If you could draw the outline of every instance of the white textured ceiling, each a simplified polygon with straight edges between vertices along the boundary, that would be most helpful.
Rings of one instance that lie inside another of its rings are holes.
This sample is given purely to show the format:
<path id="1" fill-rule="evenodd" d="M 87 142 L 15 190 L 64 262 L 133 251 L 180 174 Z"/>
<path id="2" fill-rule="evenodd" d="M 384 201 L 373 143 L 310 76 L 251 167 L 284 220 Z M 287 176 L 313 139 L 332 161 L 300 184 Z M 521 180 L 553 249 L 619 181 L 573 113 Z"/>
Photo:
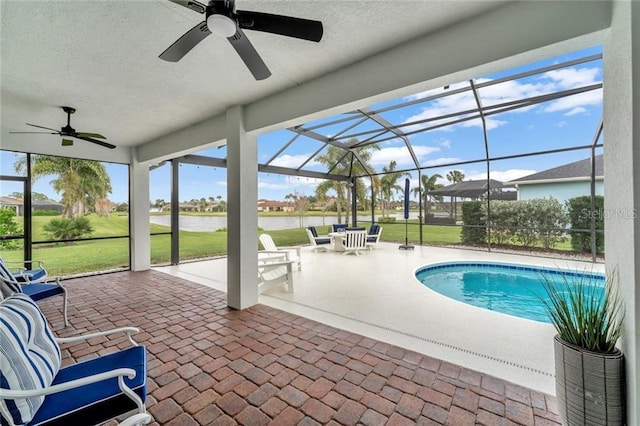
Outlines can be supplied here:
<path id="1" fill-rule="evenodd" d="M 138 1 L 23 1 L 1 0 L 1 49 L 0 64 L 2 140 L 28 137 L 23 135 L 8 135 L 9 131 L 30 130 L 26 122 L 57 128 L 65 124 L 66 117 L 59 107 L 65 105 L 77 108 L 71 124 L 79 131 L 100 133 L 108 137 L 108 141 L 123 147 L 140 145 L 223 112 L 231 105 L 244 105 L 318 77 L 495 7 L 497 1 L 413 1 L 403 0 L 367 1 L 345 0 L 237 0 L 236 8 L 321 20 L 324 25 L 324 37 L 318 44 L 265 33 L 246 31 L 247 35 L 272 72 L 272 77 L 256 82 L 227 41 L 210 36 L 178 63 L 168 63 L 157 58 L 170 44 L 201 20 L 203 16 L 166 0 Z M 37 137 L 39 141 L 58 144 L 59 138 L 47 135 Z"/>

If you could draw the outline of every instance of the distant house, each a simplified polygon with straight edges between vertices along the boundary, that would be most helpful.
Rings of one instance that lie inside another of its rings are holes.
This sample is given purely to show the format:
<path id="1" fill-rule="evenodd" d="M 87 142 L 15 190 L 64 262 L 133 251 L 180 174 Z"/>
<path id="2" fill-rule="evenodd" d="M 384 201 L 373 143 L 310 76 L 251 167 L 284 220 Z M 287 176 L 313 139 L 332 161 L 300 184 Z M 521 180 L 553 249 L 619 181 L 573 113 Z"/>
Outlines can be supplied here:
<path id="1" fill-rule="evenodd" d="M 24 212 L 24 200 L 20 198 L 16 198 L 4 196 L 0 197 L 0 208 L 11 208 L 15 210 L 17 216 L 22 216 Z M 63 210 L 63 205 L 57 202 L 50 200 L 46 201 L 36 201 L 32 202 L 32 211 L 41 211 L 45 210 L 50 211 L 55 211 L 61 215 Z"/>
<path id="2" fill-rule="evenodd" d="M 23 201 L 22 199 L 5 196 L 0 196 L 0 208 L 10 208 L 16 212 L 16 216 L 23 216 Z"/>
<path id="3" fill-rule="evenodd" d="M 591 195 L 591 157 L 533 174 L 505 183 L 505 185 L 516 186 L 518 194 L 518 199 L 523 200 L 554 197 L 562 203 L 573 197 Z M 604 195 L 604 177 L 603 156 L 599 155 L 595 157 L 595 195 Z"/>
<path id="4" fill-rule="evenodd" d="M 290 203 L 285 202 L 268 200 L 264 199 L 259 199 L 257 205 L 257 212 L 294 212 L 294 206 Z"/>

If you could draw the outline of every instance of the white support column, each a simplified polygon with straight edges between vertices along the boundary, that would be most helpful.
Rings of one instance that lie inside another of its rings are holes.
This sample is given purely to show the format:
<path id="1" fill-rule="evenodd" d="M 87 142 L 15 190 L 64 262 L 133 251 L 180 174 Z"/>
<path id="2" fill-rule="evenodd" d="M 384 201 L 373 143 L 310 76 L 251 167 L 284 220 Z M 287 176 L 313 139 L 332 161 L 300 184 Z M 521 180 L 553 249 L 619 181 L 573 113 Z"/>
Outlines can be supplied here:
<path id="1" fill-rule="evenodd" d="M 640 149 L 640 3 L 623 1 L 613 1 L 611 27 L 605 39 L 604 52 L 604 122 L 605 142 L 604 158 L 605 182 L 605 246 L 607 270 L 617 267 L 619 272 L 619 283 L 626 305 L 625 331 L 622 341 L 622 349 L 626 358 L 627 382 L 627 425 L 640 425 L 640 359 L 638 355 L 640 348 Z"/>
<path id="2" fill-rule="evenodd" d="M 149 201 L 149 169 L 148 165 L 137 161 L 136 151 L 134 149 L 131 163 L 129 168 L 130 180 L 130 203 L 129 207 L 130 223 L 130 238 L 131 270 L 136 271 L 141 271 L 150 269 L 150 224 Z"/>
<path id="3" fill-rule="evenodd" d="M 256 304 L 258 300 L 257 263 L 257 243 L 258 239 L 257 230 L 257 140 L 255 136 L 248 135 L 245 130 L 244 107 L 234 106 L 227 111 L 227 226 L 228 230 L 227 245 L 228 258 L 227 287 L 227 306 L 237 309 L 244 309 Z"/>

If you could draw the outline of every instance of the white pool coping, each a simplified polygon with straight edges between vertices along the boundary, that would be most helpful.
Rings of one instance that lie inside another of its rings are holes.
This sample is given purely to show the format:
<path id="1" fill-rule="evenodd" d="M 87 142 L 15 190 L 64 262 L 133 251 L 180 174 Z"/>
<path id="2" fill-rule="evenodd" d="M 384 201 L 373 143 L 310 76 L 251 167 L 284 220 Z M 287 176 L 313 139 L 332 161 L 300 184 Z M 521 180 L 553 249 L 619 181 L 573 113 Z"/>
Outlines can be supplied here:
<path id="1" fill-rule="evenodd" d="M 555 333 L 553 326 L 487 310 L 456 301 L 433 291 L 418 282 L 415 276 L 416 269 L 429 264 L 454 261 L 491 261 L 604 273 L 603 264 L 538 257 L 446 248 L 416 246 L 414 250 L 398 250 L 398 244 L 380 243 L 375 250 L 356 256 L 333 252 L 313 253 L 310 246 L 302 249 L 302 271 L 294 271 L 295 292 L 287 294 L 284 286 L 272 289 L 260 296 L 260 303 L 311 319 L 495 376 L 523 386 L 555 396 L 553 341 Z M 154 268 L 154 269 L 226 292 L 226 258 Z"/>

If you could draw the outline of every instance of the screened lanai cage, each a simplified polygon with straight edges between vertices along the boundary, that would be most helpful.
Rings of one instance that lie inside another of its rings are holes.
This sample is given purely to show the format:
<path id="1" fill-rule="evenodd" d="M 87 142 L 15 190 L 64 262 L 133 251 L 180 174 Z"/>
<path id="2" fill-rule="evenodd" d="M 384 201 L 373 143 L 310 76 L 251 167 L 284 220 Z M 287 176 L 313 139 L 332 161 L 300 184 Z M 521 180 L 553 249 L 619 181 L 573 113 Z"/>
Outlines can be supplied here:
<path id="1" fill-rule="evenodd" d="M 405 231 L 411 244 L 454 246 L 486 250 L 515 250 L 539 254 L 580 254 L 597 262 L 604 251 L 602 89 L 602 56 L 600 47 L 594 48 L 464 81 L 451 81 L 446 85 L 258 136 L 259 226 L 282 244 L 307 244 L 306 226 L 313 225 L 327 231 L 332 223 L 366 226 L 375 223 L 383 225 L 382 241 L 405 243 Z M 83 200 L 92 232 L 70 233 L 46 231 L 46 225 L 58 216 L 70 198 L 52 190 L 52 179 L 35 179 L 37 155 L 0 151 L 3 167 L 1 209 L 14 211 L 13 227 L 3 229 L 1 241 L 3 258 L 69 258 L 68 267 L 54 273 L 69 274 L 129 267 L 128 166 L 99 162 L 110 180 L 103 192 Z M 153 166 L 150 172 L 151 254 L 154 265 L 226 254 L 226 147 L 222 145 Z M 410 178 L 410 213 L 406 225 L 402 212 L 404 180 Z"/>
<path id="2" fill-rule="evenodd" d="M 440 87 L 258 136 L 259 192 L 262 203 L 272 202 L 273 209 L 299 218 L 289 225 L 301 229 L 305 226 L 335 223 L 363 226 L 377 222 L 384 226 L 383 240 L 404 242 L 405 224 L 402 214 L 404 178 L 410 178 L 411 192 L 408 238 L 412 243 L 462 246 L 486 250 L 525 250 L 539 254 L 580 253 L 596 261 L 604 251 L 602 206 L 603 196 L 602 143 L 602 50 L 597 47 L 534 64 Z M 199 180 L 211 179 L 212 173 L 224 173 L 226 150 L 223 146 L 175 159 L 174 166 L 178 170 L 201 174 Z"/>

